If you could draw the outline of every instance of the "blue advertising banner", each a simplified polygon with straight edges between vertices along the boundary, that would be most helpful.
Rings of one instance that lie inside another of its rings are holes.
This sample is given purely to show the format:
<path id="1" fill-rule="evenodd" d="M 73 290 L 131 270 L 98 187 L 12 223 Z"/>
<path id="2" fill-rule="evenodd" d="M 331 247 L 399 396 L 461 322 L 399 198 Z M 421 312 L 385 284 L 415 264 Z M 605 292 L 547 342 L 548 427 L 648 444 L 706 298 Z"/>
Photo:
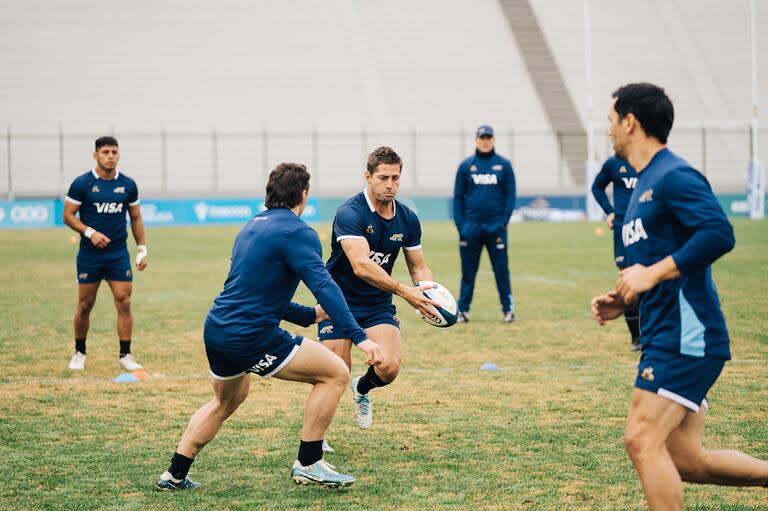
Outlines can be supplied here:
<path id="1" fill-rule="evenodd" d="M 30 228 L 53 227 L 57 224 L 61 224 L 60 220 L 56 220 L 56 200 L 19 200 L 17 201 L 0 201 L 0 229 L 17 228 Z"/>
<path id="2" fill-rule="evenodd" d="M 173 225 L 194 225 L 233 224 L 244 223 L 264 209 L 264 199 L 141 199 L 141 209 L 144 222 L 146 226 Z M 319 201 L 311 197 L 301 218 L 308 222 L 319 221 Z"/>

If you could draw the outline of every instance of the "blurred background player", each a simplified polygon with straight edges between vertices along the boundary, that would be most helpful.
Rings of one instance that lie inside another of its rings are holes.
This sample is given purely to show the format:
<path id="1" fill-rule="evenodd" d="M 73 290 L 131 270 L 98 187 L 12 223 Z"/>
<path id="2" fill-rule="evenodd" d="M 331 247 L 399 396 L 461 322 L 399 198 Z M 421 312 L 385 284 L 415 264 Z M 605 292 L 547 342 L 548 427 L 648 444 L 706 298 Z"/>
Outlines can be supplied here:
<path id="1" fill-rule="evenodd" d="M 516 184 L 514 171 L 509 160 L 496 153 L 494 131 L 491 126 L 481 125 L 476 132 L 476 153 L 462 161 L 457 170 L 453 198 L 454 219 L 460 238 L 459 244 L 462 272 L 460 294 L 458 302 L 459 322 L 469 322 L 469 314 L 477 272 L 483 247 L 487 249 L 494 273 L 504 321 L 512 323 L 515 319 L 515 306 L 511 288 L 507 249 L 508 242 L 507 225 L 516 203 Z"/>
<path id="2" fill-rule="evenodd" d="M 338 473 L 322 459 L 322 443 L 325 432 L 333 417 L 349 377 L 349 370 L 337 356 L 313 340 L 290 334 L 278 327 L 282 319 L 306 327 L 331 314 L 340 330 L 364 352 L 371 367 L 381 362 L 381 350 L 355 322 L 339 289 L 327 272 L 321 257 L 321 244 L 316 232 L 299 218 L 306 207 L 310 176 L 303 164 L 282 163 L 271 172 L 267 183 L 265 204 L 268 209 L 256 216 L 243 227 L 234 242 L 229 274 L 205 321 L 204 341 L 212 378 L 214 397 L 193 415 L 168 468 L 156 483 L 156 489 L 167 491 L 198 488 L 199 484 L 190 480 L 187 475 L 194 458 L 205 445 L 213 439 L 223 423 L 247 397 L 250 385 L 248 373 L 311 384 L 312 388 L 307 399 L 298 457 L 291 470 L 291 478 L 298 483 L 314 483 L 326 486 L 346 486 L 356 481 L 353 476 Z M 321 304 L 315 307 L 303 306 L 290 301 L 301 279 Z"/>
<path id="3" fill-rule="evenodd" d="M 614 155 L 606 160 L 591 187 L 592 194 L 607 216 L 606 223 L 613 232 L 613 239 L 615 263 L 619 270 L 626 268 L 624 246 L 621 239 L 621 230 L 627 205 L 637 182 L 637 174 L 629 163 Z M 638 351 L 640 347 L 640 339 L 638 309 L 635 307 L 624 312 L 624 316 L 631 335 L 631 351 Z M 613 206 L 605 191 L 607 186 L 613 183 Z"/>
<path id="4" fill-rule="evenodd" d="M 683 509 L 682 480 L 696 483 L 738 486 L 768 486 L 768 463 L 736 451 L 710 450 L 702 448 L 702 435 L 708 409 L 707 394 L 731 356 L 727 329 L 711 273 L 711 264 L 734 247 L 733 229 L 705 177 L 665 147 L 674 119 L 674 107 L 662 88 L 645 83 L 625 85 L 613 93 L 614 104 L 609 113 L 611 138 L 616 155 L 627 160 L 637 171 L 640 178 L 627 207 L 622 232 L 628 267 L 620 272 L 615 291 L 593 298 L 592 315 L 602 325 L 639 302 L 642 351 L 625 432 L 625 446 L 640 477 L 650 510 Z"/>
<path id="5" fill-rule="evenodd" d="M 78 302 L 74 318 L 75 352 L 69 364 L 71 370 L 84 370 L 86 358 L 86 340 L 89 328 L 90 313 L 94 305 L 101 280 L 106 279 L 112 292 L 117 312 L 117 330 L 119 341 L 119 364 L 124 370 L 131 371 L 143 368 L 131 356 L 132 316 L 130 305 L 133 275 L 127 246 L 126 211 L 130 218 L 131 229 L 137 245 L 136 269 L 142 271 L 147 265 L 147 250 L 136 182 L 117 170 L 120 155 L 117 139 L 106 135 L 95 140 L 94 159 L 96 163 L 94 169 L 76 178 L 72 183 L 64 201 L 63 222 L 81 236 L 77 260 Z"/>
<path id="6" fill-rule="evenodd" d="M 371 426 L 373 415 L 371 400 L 368 394 L 371 389 L 388 385 L 397 377 L 400 368 L 402 341 L 395 306 L 392 302 L 392 294 L 400 296 L 422 314 L 432 315 L 432 305 L 440 305 L 423 295 L 424 286 L 411 287 L 390 277 L 401 248 L 413 283 L 434 279 L 425 261 L 421 245 L 421 226 L 418 218 L 411 210 L 395 199 L 400 183 L 402 160 L 391 147 L 379 147 L 369 155 L 365 174 L 366 186 L 362 191 L 345 202 L 336 213 L 333 224 L 331 255 L 327 263 L 328 270 L 341 289 L 355 318 L 368 335 L 381 347 L 384 362 L 377 366 L 370 366 L 365 374 L 354 379 L 351 385 L 355 407 L 356 422 L 360 428 L 367 429 Z M 321 321 L 318 327 L 320 341 L 343 359 L 351 369 L 350 351 L 352 340 L 332 315 L 330 320 Z"/>

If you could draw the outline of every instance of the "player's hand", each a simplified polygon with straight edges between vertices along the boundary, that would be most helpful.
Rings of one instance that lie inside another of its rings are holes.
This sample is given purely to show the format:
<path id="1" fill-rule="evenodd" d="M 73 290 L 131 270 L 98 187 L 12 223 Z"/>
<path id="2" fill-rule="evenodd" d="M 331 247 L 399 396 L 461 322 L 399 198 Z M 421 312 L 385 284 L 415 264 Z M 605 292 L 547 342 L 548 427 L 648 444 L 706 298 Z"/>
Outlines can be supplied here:
<path id="1" fill-rule="evenodd" d="M 375 366 L 380 364 L 383 360 L 383 352 L 379 345 L 369 339 L 367 339 L 357 344 L 357 347 L 365 353 L 367 357 L 366 364 Z"/>
<path id="2" fill-rule="evenodd" d="M 316 316 L 315 323 L 318 323 L 324 320 L 329 320 L 330 318 L 326 312 L 324 310 L 320 304 L 317 304 L 315 307 Z"/>
<path id="3" fill-rule="evenodd" d="M 648 267 L 638 264 L 634 265 L 619 272 L 619 276 L 616 283 L 616 291 L 621 296 L 625 303 L 631 303 L 637 300 L 640 294 L 654 287 L 657 283 L 656 279 Z"/>
<path id="4" fill-rule="evenodd" d="M 613 222 L 615 218 L 615 212 L 611 212 L 607 217 L 606 220 L 607 226 L 608 224 L 609 229 L 613 230 L 614 228 L 614 224 Z"/>
<path id="5" fill-rule="evenodd" d="M 139 245 L 137 248 L 136 262 L 136 266 L 137 270 L 142 271 L 146 268 L 148 262 L 147 257 L 148 252 L 145 245 Z"/>
<path id="6" fill-rule="evenodd" d="M 596 296 L 591 300 L 591 308 L 592 316 L 601 326 L 605 325 L 607 321 L 615 319 L 621 316 L 625 311 L 626 307 L 624 302 L 616 292 L 610 292 L 605 294 Z"/>
<path id="7" fill-rule="evenodd" d="M 403 298 L 421 314 L 428 317 L 435 317 L 435 312 L 434 308 L 440 307 L 440 303 L 426 297 L 423 293 L 427 290 L 435 288 L 432 284 L 423 284 L 413 287 L 404 286 L 404 290 L 400 296 Z"/>
<path id="8" fill-rule="evenodd" d="M 104 249 L 111 241 L 107 236 L 97 231 L 94 231 L 90 238 L 91 243 L 97 248 Z"/>

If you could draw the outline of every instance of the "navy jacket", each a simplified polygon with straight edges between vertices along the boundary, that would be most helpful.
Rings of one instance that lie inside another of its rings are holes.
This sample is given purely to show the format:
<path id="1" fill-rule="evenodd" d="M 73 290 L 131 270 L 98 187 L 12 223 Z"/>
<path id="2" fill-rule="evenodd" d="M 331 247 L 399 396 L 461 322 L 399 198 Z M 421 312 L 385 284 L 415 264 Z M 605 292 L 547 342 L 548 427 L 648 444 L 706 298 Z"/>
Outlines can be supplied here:
<path id="1" fill-rule="evenodd" d="M 456 176 L 453 201 L 454 221 L 458 227 L 465 222 L 507 224 L 514 209 L 516 198 L 516 185 L 514 172 L 509 160 L 499 155 L 493 150 L 487 154 L 478 152 L 462 161 L 458 168 Z"/>

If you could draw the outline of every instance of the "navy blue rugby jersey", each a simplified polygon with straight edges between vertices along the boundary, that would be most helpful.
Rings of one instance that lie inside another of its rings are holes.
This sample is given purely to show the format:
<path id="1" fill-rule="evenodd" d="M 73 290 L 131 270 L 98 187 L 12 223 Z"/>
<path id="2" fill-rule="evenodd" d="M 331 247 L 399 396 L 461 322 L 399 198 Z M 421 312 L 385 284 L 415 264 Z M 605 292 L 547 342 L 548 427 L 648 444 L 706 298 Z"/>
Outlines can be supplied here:
<path id="1" fill-rule="evenodd" d="M 289 209 L 276 208 L 260 213 L 247 223 L 236 237 L 232 251 L 230 270 L 222 291 L 215 299 L 205 321 L 205 343 L 220 351 L 236 352 L 272 337 L 283 319 L 302 326 L 314 324 L 316 315 L 314 308 L 290 302 L 301 279 L 337 326 L 356 344 L 367 338 L 365 333 L 354 320 L 339 288 L 330 276 L 322 260 L 321 244 L 317 233 Z"/>
<path id="2" fill-rule="evenodd" d="M 629 267 L 636 263 L 649 266 L 671 255 L 681 274 L 680 278 L 662 282 L 640 296 L 641 341 L 644 349 L 649 347 L 696 357 L 711 356 L 730 359 L 729 337 L 716 288 L 711 275 L 711 264 L 734 247 L 735 241 L 732 227 L 705 177 L 684 160 L 665 148 L 658 152 L 642 172 L 629 202 L 622 228 L 622 238 Z"/>
<path id="3" fill-rule="evenodd" d="M 392 299 L 391 293 L 377 288 L 356 276 L 348 259 L 341 246 L 340 240 L 355 238 L 366 239 L 369 245 L 369 258 L 378 264 L 390 275 L 401 249 L 408 250 L 416 250 L 421 248 L 421 227 L 418 218 L 414 212 L 397 200 L 393 201 L 394 215 L 390 220 L 378 215 L 365 189 L 346 201 L 337 211 L 334 219 L 331 246 L 332 251 L 327 263 L 328 270 L 341 289 L 351 308 L 356 309 L 375 307 L 390 304 Z"/>
<path id="4" fill-rule="evenodd" d="M 638 175 L 633 167 L 626 161 L 616 156 L 612 156 L 605 161 L 600 171 L 595 178 L 591 190 L 594 197 L 607 216 L 615 212 L 614 225 L 622 225 L 627 206 L 638 179 Z M 605 191 L 609 183 L 613 183 L 613 206 Z"/>
<path id="5" fill-rule="evenodd" d="M 103 180 L 94 169 L 79 176 L 73 181 L 65 198 L 66 201 L 79 206 L 79 217 L 84 224 L 107 236 L 112 241 L 103 249 L 95 248 L 90 240 L 81 233 L 80 248 L 81 252 L 98 254 L 111 253 L 126 249 L 127 232 L 126 221 L 128 207 L 139 204 L 138 188 L 134 180 L 116 170 L 113 180 Z"/>

